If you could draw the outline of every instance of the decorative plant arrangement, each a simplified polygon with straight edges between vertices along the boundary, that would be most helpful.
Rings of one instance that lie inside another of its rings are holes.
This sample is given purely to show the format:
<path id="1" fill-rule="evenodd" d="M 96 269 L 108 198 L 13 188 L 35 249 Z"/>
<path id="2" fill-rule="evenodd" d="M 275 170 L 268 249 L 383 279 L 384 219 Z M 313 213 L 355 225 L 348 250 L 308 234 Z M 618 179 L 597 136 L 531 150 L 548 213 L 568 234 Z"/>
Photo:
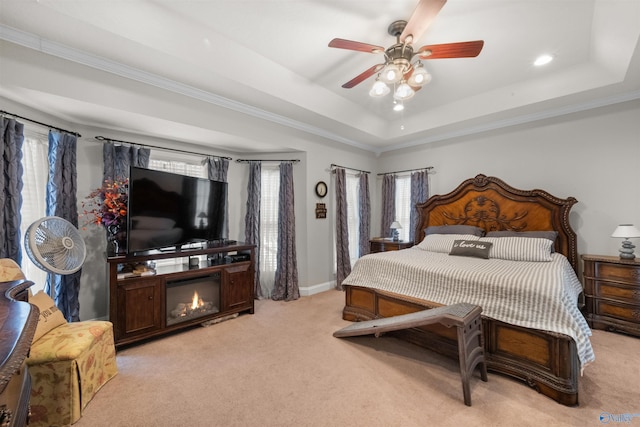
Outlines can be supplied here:
<path id="1" fill-rule="evenodd" d="M 86 225 L 93 224 L 104 227 L 107 231 L 107 236 L 114 254 L 118 254 L 124 247 L 123 243 L 126 238 L 125 230 L 127 218 L 129 179 L 123 180 L 105 180 L 103 186 L 92 191 L 82 203 L 83 215 L 88 219 L 83 228 L 86 230 Z"/>

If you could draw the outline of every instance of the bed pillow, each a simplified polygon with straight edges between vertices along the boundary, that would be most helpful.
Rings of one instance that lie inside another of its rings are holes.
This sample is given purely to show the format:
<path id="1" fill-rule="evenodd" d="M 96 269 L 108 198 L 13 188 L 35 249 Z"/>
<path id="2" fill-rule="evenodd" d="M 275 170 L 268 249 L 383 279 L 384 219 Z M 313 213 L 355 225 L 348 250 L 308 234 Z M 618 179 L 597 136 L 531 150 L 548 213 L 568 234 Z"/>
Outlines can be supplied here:
<path id="1" fill-rule="evenodd" d="M 458 240 L 478 240 L 480 237 L 470 234 L 431 234 L 426 236 L 417 246 L 420 249 L 432 252 L 444 253 L 448 254 L 451 250 L 455 241 Z"/>
<path id="2" fill-rule="evenodd" d="M 57 307 L 54 301 L 47 294 L 42 291 L 38 291 L 35 295 L 29 296 L 29 303 L 38 307 L 39 311 L 39 315 L 35 333 L 32 342 L 36 342 L 41 337 L 53 329 L 63 324 L 67 323 L 61 311 Z"/>
<path id="3" fill-rule="evenodd" d="M 444 225 L 440 226 L 430 226 L 425 229 L 425 235 L 438 234 L 468 234 L 478 236 L 483 236 L 485 232 L 482 228 L 476 226 L 466 225 Z"/>
<path id="4" fill-rule="evenodd" d="M 455 240 L 452 248 L 448 255 L 460 256 L 473 257 L 485 259 L 488 259 L 492 243 L 487 241 L 479 240 Z"/>
<path id="5" fill-rule="evenodd" d="M 491 231 L 487 232 L 486 237 L 520 237 L 541 238 L 545 238 L 550 240 L 555 243 L 551 247 L 551 252 L 554 253 L 556 248 L 554 246 L 558 235 L 557 231 L 550 230 L 532 231 L 520 231 L 502 230 L 500 231 Z"/>
<path id="6" fill-rule="evenodd" d="M 516 237 L 484 237 L 482 240 L 493 244 L 489 256 L 491 258 L 518 261 L 525 261 L 544 262 L 552 260 L 552 252 L 553 242 L 546 238 Z"/>
<path id="7" fill-rule="evenodd" d="M 521 237 L 542 238 L 546 238 L 555 242 L 558 235 L 557 231 L 550 230 L 532 231 L 520 231 L 502 230 L 500 231 L 490 231 L 486 233 L 486 237 Z"/>

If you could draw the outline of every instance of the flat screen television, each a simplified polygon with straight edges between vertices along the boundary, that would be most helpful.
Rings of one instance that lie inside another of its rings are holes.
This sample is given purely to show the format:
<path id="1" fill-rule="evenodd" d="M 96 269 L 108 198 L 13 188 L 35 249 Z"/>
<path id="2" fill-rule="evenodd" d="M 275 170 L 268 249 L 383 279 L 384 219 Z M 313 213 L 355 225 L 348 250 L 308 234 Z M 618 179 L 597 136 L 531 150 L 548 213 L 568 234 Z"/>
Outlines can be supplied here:
<path id="1" fill-rule="evenodd" d="M 222 241 L 225 222 L 227 195 L 227 183 L 223 182 L 132 166 L 130 168 L 127 231 L 127 253 L 131 254 L 153 249 L 172 248 L 179 250 L 186 245 L 203 244 Z"/>

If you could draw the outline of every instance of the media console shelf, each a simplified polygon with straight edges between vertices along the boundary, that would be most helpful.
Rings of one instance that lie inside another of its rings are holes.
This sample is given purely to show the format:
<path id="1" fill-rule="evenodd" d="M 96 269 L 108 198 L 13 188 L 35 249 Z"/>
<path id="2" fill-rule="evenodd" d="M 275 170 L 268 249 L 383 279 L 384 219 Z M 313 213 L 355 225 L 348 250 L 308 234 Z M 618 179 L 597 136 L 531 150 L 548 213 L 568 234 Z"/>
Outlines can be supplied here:
<path id="1" fill-rule="evenodd" d="M 254 246 L 241 243 L 236 244 L 178 251 L 149 251 L 142 254 L 108 257 L 110 300 L 109 317 L 114 326 L 114 335 L 116 347 L 242 312 L 254 313 L 254 271 L 255 267 Z M 145 272 L 123 273 L 130 265 L 143 265 L 151 261 L 157 262 L 164 259 L 182 260 L 174 265 L 167 266 L 163 265 Z M 198 260 L 201 255 L 206 255 L 207 261 Z"/>

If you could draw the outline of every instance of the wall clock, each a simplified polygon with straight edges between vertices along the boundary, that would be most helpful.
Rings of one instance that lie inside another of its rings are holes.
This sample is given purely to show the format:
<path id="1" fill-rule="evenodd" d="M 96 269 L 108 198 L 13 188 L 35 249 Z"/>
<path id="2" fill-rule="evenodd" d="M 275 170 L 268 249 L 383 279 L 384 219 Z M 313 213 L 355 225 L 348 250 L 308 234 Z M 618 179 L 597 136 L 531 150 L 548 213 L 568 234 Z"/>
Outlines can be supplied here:
<path id="1" fill-rule="evenodd" d="M 315 188 L 315 192 L 318 197 L 322 198 L 326 196 L 328 189 L 327 190 L 327 185 L 324 181 L 320 181 L 316 184 Z"/>

